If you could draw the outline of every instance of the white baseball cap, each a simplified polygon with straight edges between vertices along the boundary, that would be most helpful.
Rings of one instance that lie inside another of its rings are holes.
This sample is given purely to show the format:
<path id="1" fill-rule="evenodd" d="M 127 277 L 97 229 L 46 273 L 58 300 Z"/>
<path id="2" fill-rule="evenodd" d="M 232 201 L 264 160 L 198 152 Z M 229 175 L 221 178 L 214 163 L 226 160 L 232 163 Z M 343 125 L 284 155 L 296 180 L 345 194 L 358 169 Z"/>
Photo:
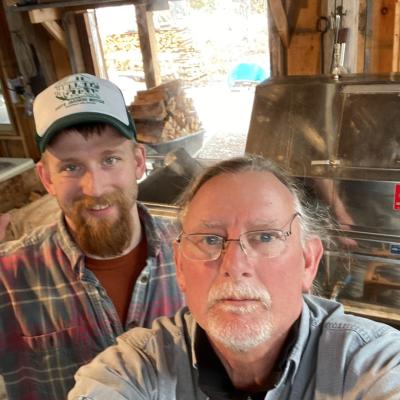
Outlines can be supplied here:
<path id="1" fill-rule="evenodd" d="M 120 132 L 127 139 L 136 139 L 136 130 L 132 119 L 127 109 L 123 95 L 120 89 L 111 82 L 86 73 L 78 73 L 66 77 L 48 87 L 34 99 L 33 110 L 36 128 L 36 141 L 42 153 L 52 138 L 61 130 L 80 123 L 94 123 L 99 122 L 108 123 Z"/>

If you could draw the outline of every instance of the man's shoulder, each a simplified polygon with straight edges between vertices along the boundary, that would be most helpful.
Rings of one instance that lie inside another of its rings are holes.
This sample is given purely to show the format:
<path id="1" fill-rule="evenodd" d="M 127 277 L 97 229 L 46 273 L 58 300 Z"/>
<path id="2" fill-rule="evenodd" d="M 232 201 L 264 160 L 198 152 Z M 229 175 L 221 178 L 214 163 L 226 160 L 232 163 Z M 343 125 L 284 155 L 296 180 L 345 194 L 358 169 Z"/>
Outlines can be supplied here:
<path id="1" fill-rule="evenodd" d="M 362 317 L 346 313 L 342 305 L 334 301 L 313 297 L 309 297 L 306 301 L 312 314 L 318 309 L 319 318 L 315 318 L 311 317 L 311 323 L 317 327 L 319 325 L 318 329 L 320 333 L 319 343 L 333 344 L 335 342 L 343 345 L 351 343 L 351 348 L 360 348 L 367 345 L 371 346 L 375 343 L 382 342 L 391 343 L 400 350 L 400 331 L 387 324 Z"/>
<path id="2" fill-rule="evenodd" d="M 394 398 L 384 394 L 389 393 L 398 393 L 399 385 L 398 377 L 400 373 L 400 332 L 394 328 L 386 324 L 361 317 L 345 313 L 343 308 L 339 303 L 325 299 L 309 298 L 306 303 L 310 311 L 310 325 L 309 334 L 306 338 L 302 358 L 303 376 L 309 376 L 315 373 L 315 393 L 326 394 L 333 394 L 344 393 L 351 388 L 351 396 L 345 398 Z M 319 315 L 326 314 L 321 320 L 312 316 L 315 308 L 320 308 Z"/>
<path id="3" fill-rule="evenodd" d="M 187 307 L 183 307 L 172 317 L 163 316 L 158 318 L 153 321 L 151 328 L 136 327 L 123 334 L 119 337 L 119 341 L 124 343 L 131 347 L 149 354 L 160 351 L 164 351 L 165 346 L 170 347 L 172 352 L 171 346 L 178 347 L 180 346 L 181 340 L 190 341 L 195 324 L 195 322 L 190 312 Z"/>
<path id="4" fill-rule="evenodd" d="M 0 256 L 2 259 L 17 254 L 22 254 L 26 252 L 35 251 L 40 251 L 40 249 L 46 242 L 51 241 L 53 237 L 57 235 L 57 222 L 49 225 L 39 226 L 29 233 L 25 234 L 19 238 L 14 240 L 7 241 L 0 244 Z"/>
<path id="5" fill-rule="evenodd" d="M 17 239 L 0 244 L 0 281 L 15 281 L 15 279 L 19 279 L 29 273 L 36 268 L 41 268 L 49 263 L 49 259 L 61 253 L 55 250 L 60 247 L 59 232 L 57 228 L 57 223 L 39 227 Z"/>

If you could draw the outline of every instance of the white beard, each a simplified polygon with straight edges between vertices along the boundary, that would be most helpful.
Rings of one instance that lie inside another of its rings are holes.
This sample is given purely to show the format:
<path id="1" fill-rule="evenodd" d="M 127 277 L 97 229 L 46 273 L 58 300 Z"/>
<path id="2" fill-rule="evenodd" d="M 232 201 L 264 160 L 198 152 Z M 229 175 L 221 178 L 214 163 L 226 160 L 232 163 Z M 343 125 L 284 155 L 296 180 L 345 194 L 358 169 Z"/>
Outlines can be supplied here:
<path id="1" fill-rule="evenodd" d="M 208 309 L 206 325 L 206 331 L 211 338 L 220 343 L 225 347 L 237 352 L 246 352 L 267 341 L 271 336 L 273 324 L 270 312 L 271 300 L 269 293 L 266 289 L 255 289 L 251 286 L 242 282 L 234 284 L 228 282 L 211 289 L 208 298 Z M 251 303 L 241 306 L 237 306 L 226 303 L 218 303 L 224 299 L 254 299 Z M 260 309 L 264 311 L 252 317 L 251 314 Z"/>

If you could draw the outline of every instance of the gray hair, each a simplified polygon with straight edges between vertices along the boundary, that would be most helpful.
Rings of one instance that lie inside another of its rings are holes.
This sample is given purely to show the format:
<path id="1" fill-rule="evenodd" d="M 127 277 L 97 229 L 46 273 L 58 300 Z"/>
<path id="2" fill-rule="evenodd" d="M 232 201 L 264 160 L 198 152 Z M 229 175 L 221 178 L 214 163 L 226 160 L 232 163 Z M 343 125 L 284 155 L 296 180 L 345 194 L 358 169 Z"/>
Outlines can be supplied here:
<path id="1" fill-rule="evenodd" d="M 272 161 L 257 155 L 246 155 L 241 157 L 237 157 L 221 161 L 205 169 L 201 174 L 197 176 L 181 195 L 178 201 L 178 205 L 180 208 L 180 220 L 182 220 L 192 199 L 203 185 L 212 178 L 224 174 L 236 174 L 249 171 L 271 173 L 290 191 L 293 197 L 295 211 L 301 215 L 299 219 L 302 235 L 302 243 L 313 237 L 318 237 L 323 241 L 328 241 L 329 214 L 326 207 L 321 204 L 314 201 L 307 197 L 304 189 L 283 169 Z"/>

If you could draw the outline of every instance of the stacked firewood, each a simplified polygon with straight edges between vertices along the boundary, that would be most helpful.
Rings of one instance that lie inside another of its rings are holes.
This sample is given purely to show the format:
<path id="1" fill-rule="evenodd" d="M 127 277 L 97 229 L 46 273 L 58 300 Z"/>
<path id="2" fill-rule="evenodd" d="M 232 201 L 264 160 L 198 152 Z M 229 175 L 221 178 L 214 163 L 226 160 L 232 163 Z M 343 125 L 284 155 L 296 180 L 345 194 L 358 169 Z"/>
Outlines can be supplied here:
<path id="1" fill-rule="evenodd" d="M 182 79 L 186 82 L 193 82 L 200 83 L 206 79 L 206 69 L 200 53 L 195 47 L 189 30 L 180 28 L 165 28 L 156 30 L 156 39 L 158 47 L 157 53 L 158 61 L 161 67 L 162 78 L 168 81 L 178 78 Z M 108 35 L 105 41 L 104 52 L 107 66 L 118 71 L 123 71 L 131 74 L 133 78 L 141 81 L 144 79 L 143 74 L 143 66 L 141 56 L 139 38 L 137 32 L 132 31 L 127 33 Z"/>
<path id="2" fill-rule="evenodd" d="M 144 91 L 138 91 L 132 103 L 128 108 L 135 122 L 138 140 L 142 142 L 155 144 L 169 141 L 198 132 L 201 128 L 201 124 L 191 98 L 187 97 L 184 89 L 181 80 L 174 80 Z"/>

